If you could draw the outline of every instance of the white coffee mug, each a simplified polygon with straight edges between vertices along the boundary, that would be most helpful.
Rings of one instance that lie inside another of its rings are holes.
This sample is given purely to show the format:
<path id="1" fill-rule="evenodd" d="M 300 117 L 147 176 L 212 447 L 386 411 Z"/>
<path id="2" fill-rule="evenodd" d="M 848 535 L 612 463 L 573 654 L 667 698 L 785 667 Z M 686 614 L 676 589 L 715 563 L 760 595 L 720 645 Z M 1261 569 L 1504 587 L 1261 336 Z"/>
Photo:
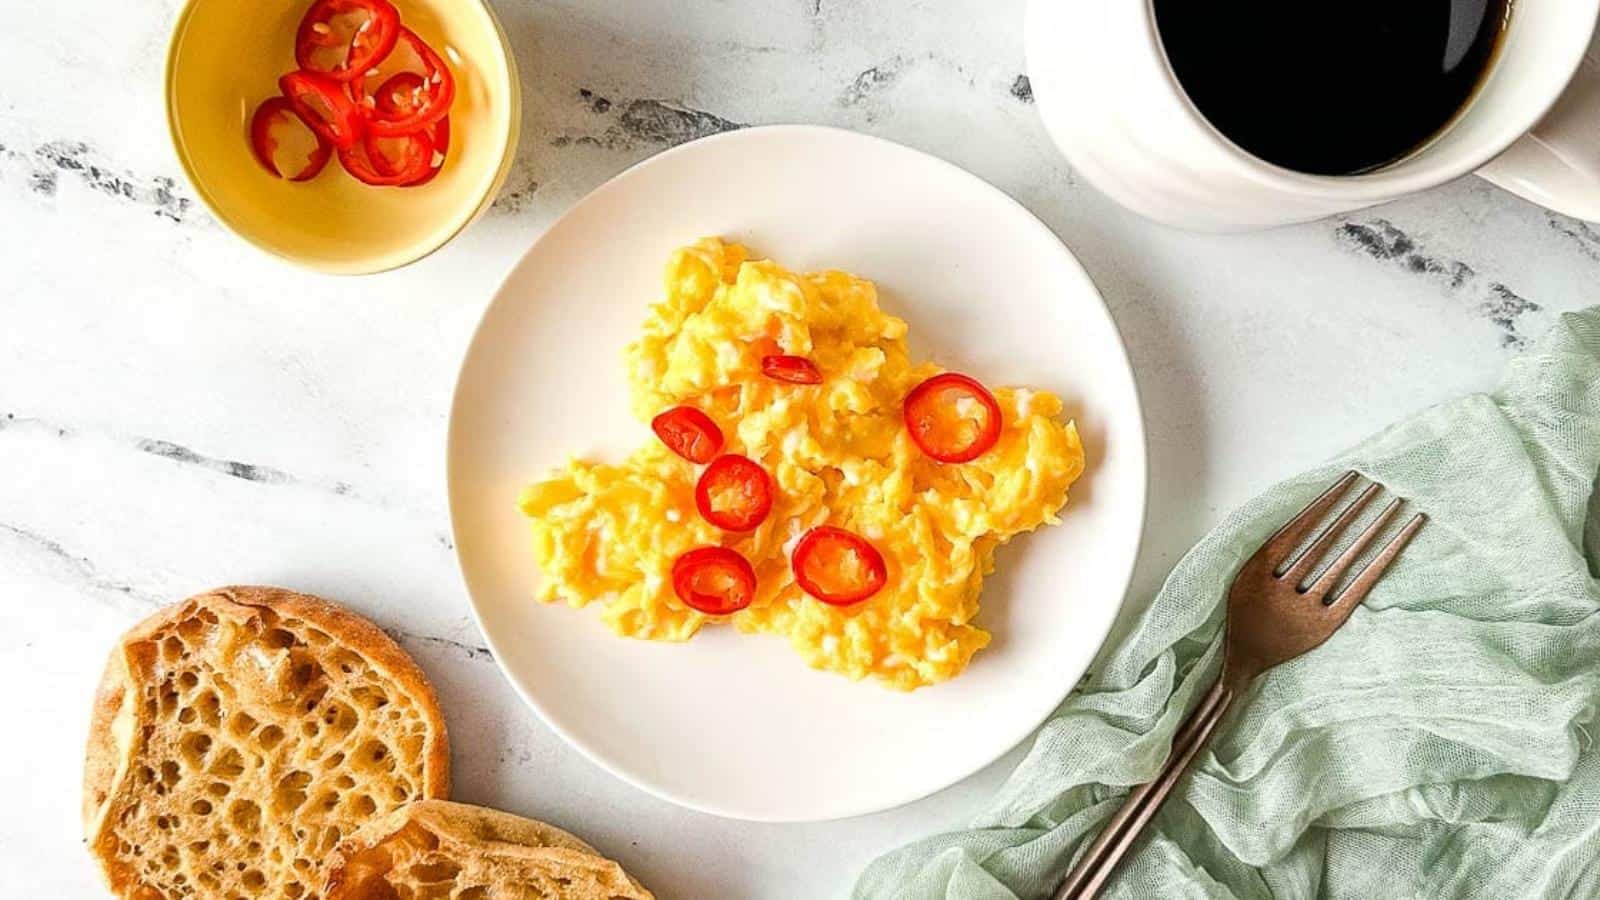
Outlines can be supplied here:
<path id="1" fill-rule="evenodd" d="M 1600 0 L 1516 0 L 1498 55 L 1476 97 L 1444 133 L 1409 156 L 1371 172 L 1347 176 L 1310 175 L 1282 168 L 1249 155 L 1213 128 L 1187 98 L 1163 52 L 1151 0 L 1030 0 L 1026 28 L 1027 67 L 1038 109 L 1051 136 L 1077 171 L 1120 204 L 1156 221 L 1194 230 L 1237 231 L 1307 221 L 1388 201 L 1474 172 L 1503 188 L 1559 213 L 1600 222 L 1600 36 L 1595 36 Z"/>

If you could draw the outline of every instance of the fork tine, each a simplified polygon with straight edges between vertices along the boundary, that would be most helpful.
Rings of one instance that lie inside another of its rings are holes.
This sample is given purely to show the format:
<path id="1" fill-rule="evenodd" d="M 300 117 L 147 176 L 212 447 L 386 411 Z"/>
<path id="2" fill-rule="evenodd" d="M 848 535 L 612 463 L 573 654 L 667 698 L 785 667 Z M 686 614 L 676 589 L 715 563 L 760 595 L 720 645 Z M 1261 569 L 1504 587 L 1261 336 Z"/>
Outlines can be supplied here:
<path id="1" fill-rule="evenodd" d="M 1375 585 L 1413 537 L 1427 521 L 1427 515 L 1419 513 L 1409 521 L 1393 539 L 1379 552 L 1334 601 L 1332 605 L 1339 615 L 1341 622 L 1357 606 L 1362 603 L 1371 589 Z"/>
<path id="2" fill-rule="evenodd" d="M 1360 476 L 1354 471 L 1349 471 L 1268 539 L 1256 553 L 1251 561 L 1271 561 L 1273 570 L 1283 562 L 1344 495 Z"/>
<path id="3" fill-rule="evenodd" d="M 1359 557 L 1391 521 L 1403 504 L 1403 500 L 1395 499 L 1389 503 L 1356 539 L 1317 579 L 1306 591 L 1311 598 L 1320 600 L 1326 597 Z"/>
<path id="4" fill-rule="evenodd" d="M 1337 542 L 1370 502 L 1381 490 L 1380 485 L 1373 483 L 1361 492 L 1294 562 L 1281 577 L 1290 584 L 1298 587 L 1324 558 L 1331 547 Z"/>

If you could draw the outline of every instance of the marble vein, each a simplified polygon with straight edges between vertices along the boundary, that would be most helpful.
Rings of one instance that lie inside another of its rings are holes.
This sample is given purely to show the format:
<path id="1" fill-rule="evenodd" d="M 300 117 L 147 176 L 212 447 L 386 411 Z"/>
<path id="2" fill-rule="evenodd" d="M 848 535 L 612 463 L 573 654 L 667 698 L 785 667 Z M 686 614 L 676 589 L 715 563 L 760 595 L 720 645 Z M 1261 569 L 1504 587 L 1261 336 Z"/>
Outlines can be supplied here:
<path id="1" fill-rule="evenodd" d="M 839 105 L 847 108 L 861 106 L 868 100 L 892 86 L 901 77 L 907 66 L 909 61 L 906 57 L 896 55 L 859 73 L 841 95 L 839 99 Z"/>
<path id="2" fill-rule="evenodd" d="M 153 595 L 146 593 L 127 583 L 105 576 L 88 557 L 72 551 L 59 542 L 33 530 L 19 525 L 0 522 L 0 534 L 8 535 L 17 542 L 33 549 L 48 560 L 66 569 L 82 584 L 98 591 L 113 593 L 152 607 L 159 606 L 162 602 Z"/>
<path id="3" fill-rule="evenodd" d="M 0 416 L 0 434 L 9 431 L 40 433 L 61 440 L 69 440 L 88 435 L 128 449 L 158 457 L 176 464 L 259 485 L 293 487 L 334 495 L 381 509 L 391 509 L 396 505 L 359 493 L 352 484 L 342 481 L 325 482 L 303 478 L 274 467 L 202 454 L 184 445 L 163 439 L 124 435 L 104 430 L 91 430 L 32 417 L 19 417 L 14 412 Z M 445 551 L 453 553 L 455 546 L 448 533 L 435 533 L 434 540 Z"/>
<path id="4" fill-rule="evenodd" d="M 507 186 L 503 187 L 500 193 L 490 206 L 493 213 L 516 214 L 529 207 L 540 186 L 539 182 L 530 175 L 523 173 L 508 179 Z M 513 181 L 518 186 L 512 187 Z"/>
<path id="5" fill-rule="evenodd" d="M 607 98 L 599 95 L 587 88 L 579 88 L 579 96 L 592 112 L 599 114 L 605 114 L 611 110 L 612 102 Z"/>
<path id="6" fill-rule="evenodd" d="M 141 176 L 108 162 L 83 142 L 62 140 L 44 143 L 27 151 L 0 145 L 0 160 L 22 170 L 24 182 L 31 193 L 45 199 L 56 197 L 63 178 L 70 178 L 101 195 L 148 209 L 156 216 L 177 223 L 206 218 L 191 198 L 179 189 L 174 178 L 167 176 Z"/>
<path id="7" fill-rule="evenodd" d="M 887 105 L 882 96 L 892 92 L 913 69 L 933 67 L 965 84 L 969 87 L 977 87 L 977 81 L 961 60 L 930 51 L 917 54 L 896 54 L 859 72 L 841 92 L 836 99 L 836 106 L 845 109 L 864 109 L 867 121 L 875 121 L 881 108 Z M 1031 83 L 1025 75 L 1019 75 L 1008 83 L 1003 83 L 1008 96 L 1025 103 L 1032 103 Z"/>
<path id="8" fill-rule="evenodd" d="M 394 628 L 385 628 L 385 632 L 400 644 L 418 644 L 438 649 L 446 649 L 463 653 L 470 661 L 489 661 L 493 659 L 493 653 L 486 647 L 441 637 L 414 633 Z"/>
<path id="9" fill-rule="evenodd" d="M 267 484 L 284 484 L 297 481 L 283 471 L 269 467 L 237 461 L 204 456 L 187 447 L 169 441 L 153 439 L 137 439 L 134 445 L 140 451 L 188 465 L 193 465 L 239 479 Z"/>
<path id="10" fill-rule="evenodd" d="M 164 606 L 172 601 L 144 591 L 130 584 L 104 575 L 90 558 L 67 548 L 62 543 L 28 528 L 15 524 L 0 522 L 0 536 L 8 536 L 18 543 L 31 548 L 45 559 L 65 569 L 84 587 L 125 597 L 150 610 Z M 386 632 L 398 642 L 416 644 L 461 652 L 471 661 L 493 660 L 492 653 L 487 647 L 442 637 L 411 632 L 395 628 L 385 628 Z"/>
<path id="11" fill-rule="evenodd" d="M 650 98 L 615 101 L 586 88 L 579 90 L 577 97 L 593 112 L 609 121 L 603 130 L 580 135 L 564 134 L 556 136 L 551 142 L 556 148 L 572 145 L 591 146 L 611 150 L 631 150 L 643 146 L 672 146 L 700 138 L 744 127 L 744 123 L 735 122 L 712 113 L 667 100 Z"/>
<path id="12" fill-rule="evenodd" d="M 1581 221 L 1550 213 L 1548 223 L 1552 230 L 1568 238 L 1575 243 L 1579 251 L 1591 260 L 1600 261 L 1600 227 Z"/>
<path id="13" fill-rule="evenodd" d="M 229 477 L 266 485 L 295 485 L 324 491 L 341 496 L 355 497 L 353 486 L 341 481 L 325 483 L 306 480 L 269 466 L 204 455 L 184 445 L 158 438 L 119 435 L 103 431 L 94 431 L 95 435 L 119 445 L 182 465 L 195 467 Z M 19 417 L 13 413 L 6 413 L 0 420 L 0 431 L 28 431 L 50 434 L 59 439 L 71 439 L 89 432 L 84 429 L 33 417 Z"/>
<path id="14" fill-rule="evenodd" d="M 1467 263 L 1430 253 L 1412 236 L 1386 219 L 1375 218 L 1367 221 L 1343 221 L 1337 226 L 1336 234 L 1343 243 L 1377 260 L 1392 263 L 1410 273 L 1428 278 L 1450 294 L 1464 297 L 1472 301 L 1475 314 L 1498 327 L 1502 345 L 1511 349 L 1523 349 L 1528 340 L 1521 330 L 1523 316 L 1544 310 L 1541 305 L 1521 295 L 1503 283 L 1482 277 Z"/>

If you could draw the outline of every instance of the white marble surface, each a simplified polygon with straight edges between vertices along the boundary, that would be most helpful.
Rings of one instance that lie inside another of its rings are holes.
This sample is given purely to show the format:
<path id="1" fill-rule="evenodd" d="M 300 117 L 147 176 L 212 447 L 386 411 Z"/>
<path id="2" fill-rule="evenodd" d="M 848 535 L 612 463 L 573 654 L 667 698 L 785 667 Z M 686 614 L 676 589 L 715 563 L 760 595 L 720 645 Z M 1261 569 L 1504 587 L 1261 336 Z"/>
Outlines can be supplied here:
<path id="1" fill-rule="evenodd" d="M 494 0 L 518 50 L 527 107 L 518 164 L 495 211 L 435 257 L 393 274 L 347 281 L 299 272 L 236 241 L 192 202 L 168 146 L 161 110 L 161 58 L 178 0 L 0 4 L 0 578 L 0 682 L 11 725 L 0 747 L 0 896 L 94 897 L 102 894 L 77 838 L 80 759 L 90 694 L 114 636 L 157 605 L 223 582 L 274 582 L 340 599 L 386 624 L 434 677 L 449 711 L 460 797 L 564 822 L 616 854 L 666 899 L 842 897 L 865 861 L 902 841 L 964 821 L 998 782 L 1017 754 L 930 800 L 873 817 L 806 826 L 746 825 L 685 812 L 622 785 L 571 751 L 521 706 L 479 645 L 447 539 L 442 457 L 449 390 L 469 332 L 501 275 L 551 219 L 610 175 L 674 142 L 738 123 L 822 122 L 880 134 L 956 161 L 1018 197 L 1060 233 L 1098 281 L 1126 337 L 1145 399 L 1152 454 L 1151 517 L 1132 602 L 1148 596 L 1183 550 L 1229 506 L 1407 412 L 1491 384 L 1504 363 L 1560 312 L 1600 300 L 1600 229 L 1553 217 L 1473 179 L 1345 219 L 1252 236 L 1195 236 L 1161 229 L 1113 208 L 1059 161 L 1027 101 L 1020 48 L 1021 0 Z"/>

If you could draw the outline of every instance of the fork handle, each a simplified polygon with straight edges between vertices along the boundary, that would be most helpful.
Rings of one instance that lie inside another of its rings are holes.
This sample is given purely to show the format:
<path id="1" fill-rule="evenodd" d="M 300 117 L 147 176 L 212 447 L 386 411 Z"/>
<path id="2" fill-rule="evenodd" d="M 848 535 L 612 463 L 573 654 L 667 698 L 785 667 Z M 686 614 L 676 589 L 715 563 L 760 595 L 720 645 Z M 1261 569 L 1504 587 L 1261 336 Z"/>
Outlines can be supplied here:
<path id="1" fill-rule="evenodd" d="M 1053 900 L 1091 900 L 1099 894 L 1117 865 L 1168 798 L 1177 782 L 1194 761 L 1233 701 L 1237 693 L 1220 678 L 1175 734 L 1172 747 L 1162 768 L 1153 780 L 1133 790 L 1101 833 L 1068 874 L 1062 885 L 1053 896 Z"/>

